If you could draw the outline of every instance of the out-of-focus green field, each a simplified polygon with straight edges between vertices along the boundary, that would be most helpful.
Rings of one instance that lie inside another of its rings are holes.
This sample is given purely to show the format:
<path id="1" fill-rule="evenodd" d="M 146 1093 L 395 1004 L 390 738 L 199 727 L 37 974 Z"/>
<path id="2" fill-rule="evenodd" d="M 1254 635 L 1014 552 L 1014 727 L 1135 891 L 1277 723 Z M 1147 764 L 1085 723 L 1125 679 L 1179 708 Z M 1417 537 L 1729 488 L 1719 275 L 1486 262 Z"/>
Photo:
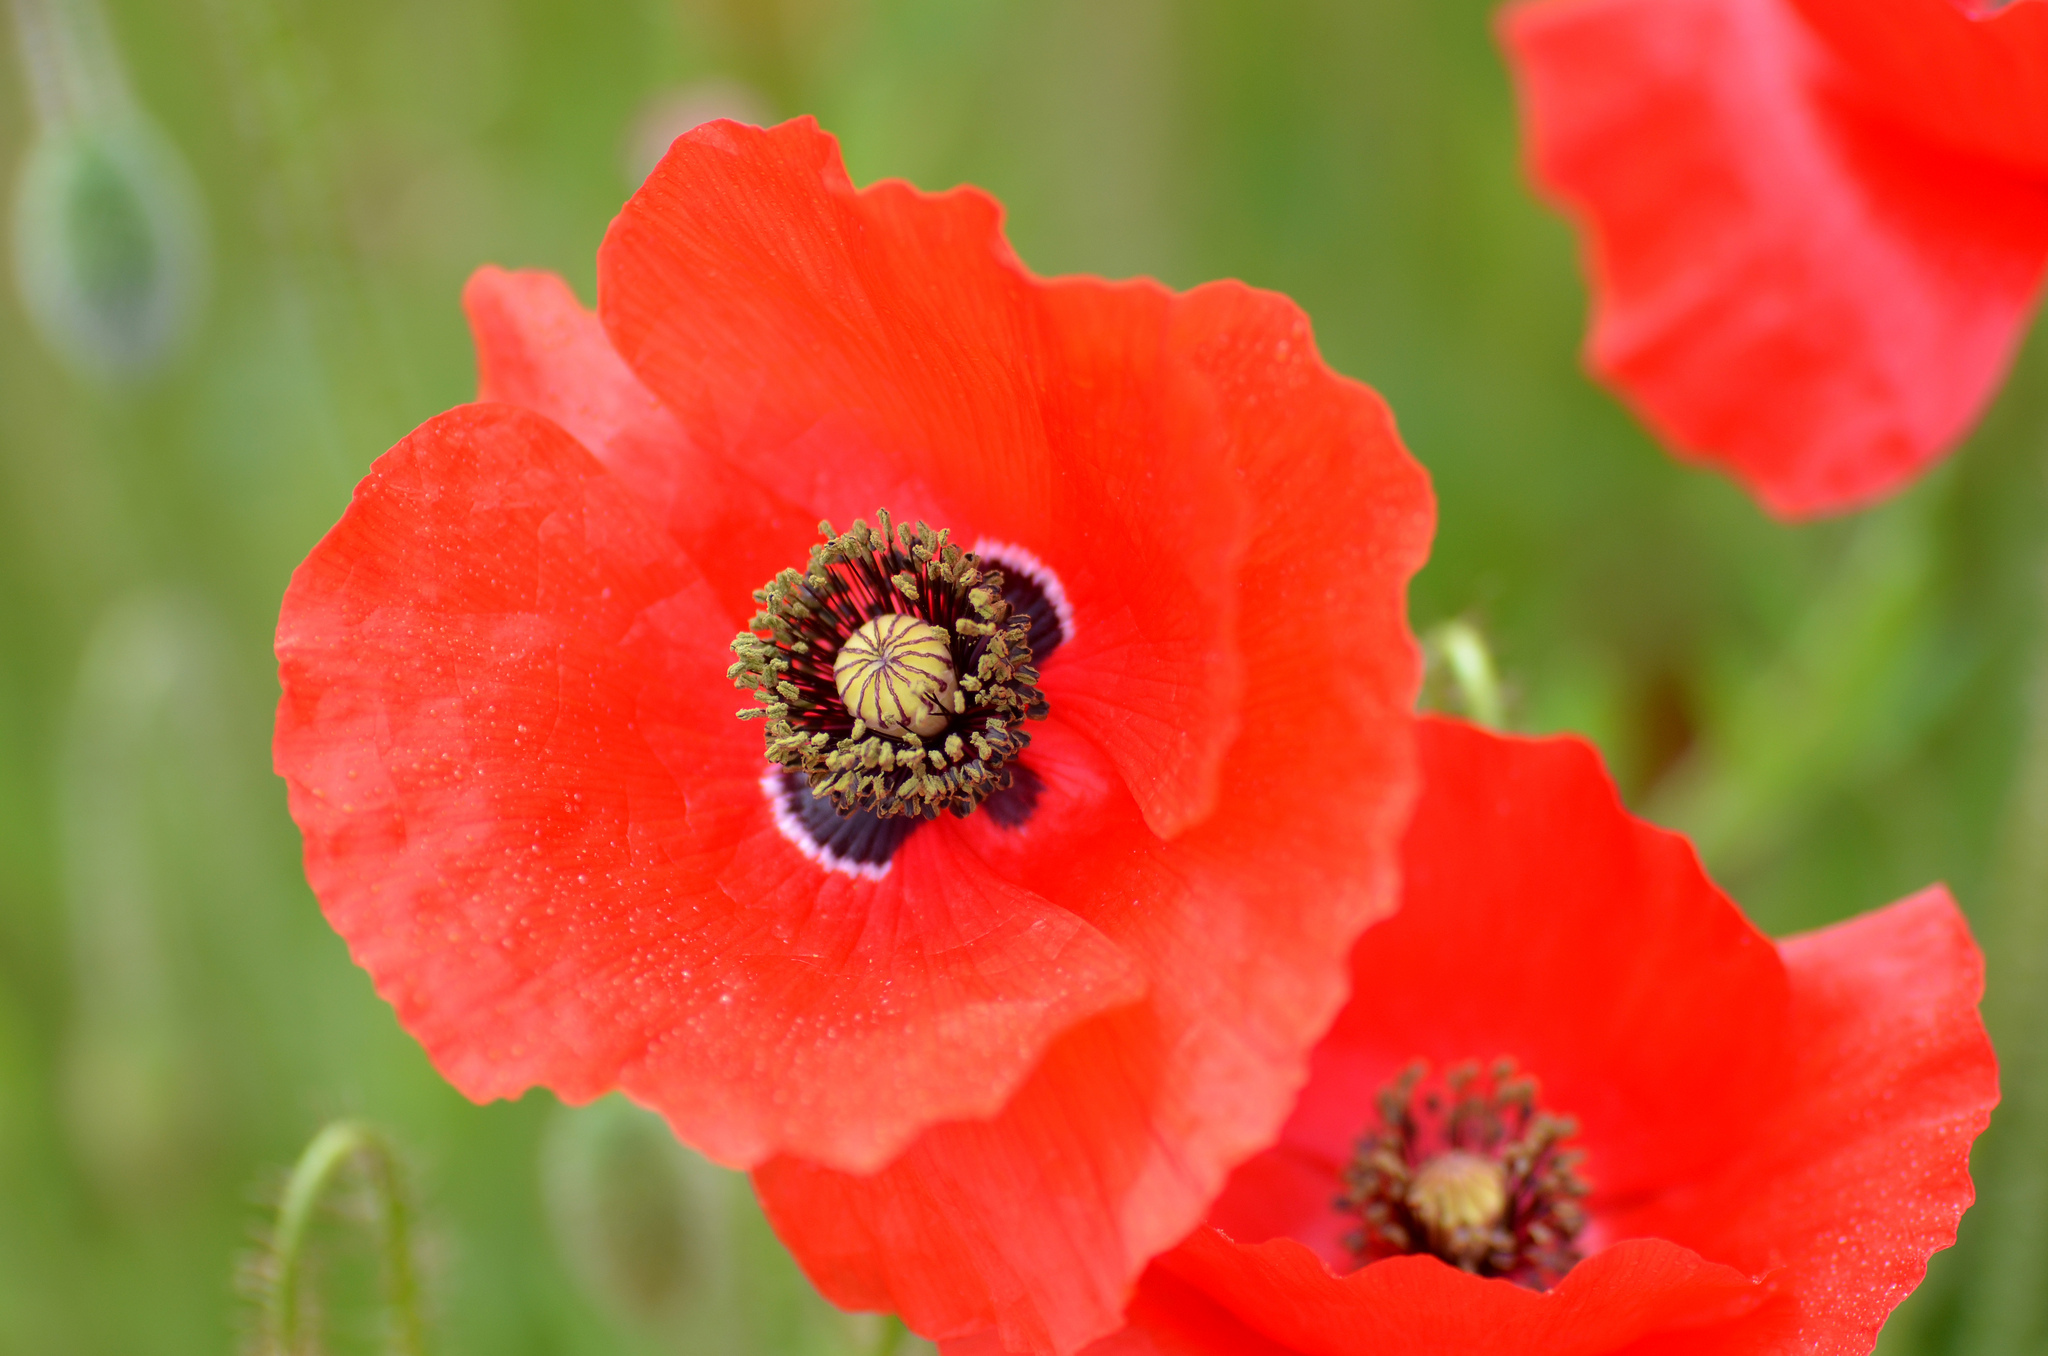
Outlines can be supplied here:
<path id="1" fill-rule="evenodd" d="M 1990 1014 L 2007 1063 L 2007 1107 L 1977 1156 L 1982 1205 L 1886 1334 L 1885 1353 L 2036 1351 L 2048 1278 L 2041 954 L 2048 897 L 2048 691 L 2040 610 L 2048 550 L 2048 344 L 2035 340 L 1978 435 L 1940 472 L 1876 513 L 1792 530 L 1767 520 L 1728 484 L 1669 460 L 1577 363 L 1585 299 L 1570 234 L 1524 183 L 1508 85 L 1482 0 L 614 0 L 152 0 L 109 0 L 105 18 L 134 96 L 191 166 L 203 205 L 210 288 L 180 347 L 152 376 L 108 383 L 52 355 L 11 287 L 0 307 L 0 1353 L 224 1353 L 246 1338 L 238 1285 L 289 1163 L 330 1117 L 367 1116 L 402 1146 L 422 1216 L 435 1348 L 446 1353 L 864 1351 L 884 1338 L 811 1297 L 732 1178 L 683 1155 L 621 1102 L 567 1111 L 546 1095 L 476 1108 L 443 1085 L 327 929 L 300 877 L 282 787 L 269 773 L 270 633 L 285 580 L 378 452 L 474 388 L 458 288 L 478 263 L 554 268 L 590 299 L 595 247 L 650 154 L 691 109 L 769 119 L 810 111 L 841 137 L 854 178 L 981 184 L 1003 198 L 1020 255 L 1040 272 L 1149 273 L 1181 287 L 1226 274 L 1289 293 L 1310 312 L 1330 363 L 1384 392 L 1441 496 L 1438 546 L 1412 597 L 1418 630 L 1465 618 L 1493 643 L 1516 729 L 1585 731 L 1603 746 L 1634 807 L 1693 833 L 1715 875 L 1773 933 L 1819 925 L 1945 879 L 1971 912 L 1991 960 Z M 377 1349 L 367 1262 L 344 1217 L 319 1226 L 329 1348 Z M 1 56 L 0 149 L 19 166 L 38 131 L 16 25 Z M 16 0 L 16 18 L 76 14 L 79 0 Z"/>

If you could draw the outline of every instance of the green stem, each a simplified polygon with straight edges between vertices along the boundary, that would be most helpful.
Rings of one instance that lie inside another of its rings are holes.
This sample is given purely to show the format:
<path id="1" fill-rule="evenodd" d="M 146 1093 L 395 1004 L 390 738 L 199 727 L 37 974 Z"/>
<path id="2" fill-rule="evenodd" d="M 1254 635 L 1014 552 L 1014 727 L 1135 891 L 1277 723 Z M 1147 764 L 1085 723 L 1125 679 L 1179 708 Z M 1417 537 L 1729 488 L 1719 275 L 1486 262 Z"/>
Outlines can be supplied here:
<path id="1" fill-rule="evenodd" d="M 83 123 L 100 123 L 132 116 L 134 110 L 125 75 L 104 18 L 95 0 L 13 0 L 17 56 L 38 122 L 45 128 Z"/>
<path id="2" fill-rule="evenodd" d="M 419 1281 L 412 1250 L 410 1213 L 406 1204 L 397 1160 L 389 1141 L 370 1124 L 345 1119 L 324 1126 L 300 1156 L 280 1201 L 272 1243 L 272 1266 L 262 1299 L 265 1348 L 273 1356 L 295 1356 L 308 1348 L 300 1294 L 306 1240 L 318 1208 L 345 1169 L 353 1163 L 362 1172 L 377 1204 L 387 1299 L 393 1318 L 392 1349 L 401 1356 L 424 1356 L 426 1346 Z"/>

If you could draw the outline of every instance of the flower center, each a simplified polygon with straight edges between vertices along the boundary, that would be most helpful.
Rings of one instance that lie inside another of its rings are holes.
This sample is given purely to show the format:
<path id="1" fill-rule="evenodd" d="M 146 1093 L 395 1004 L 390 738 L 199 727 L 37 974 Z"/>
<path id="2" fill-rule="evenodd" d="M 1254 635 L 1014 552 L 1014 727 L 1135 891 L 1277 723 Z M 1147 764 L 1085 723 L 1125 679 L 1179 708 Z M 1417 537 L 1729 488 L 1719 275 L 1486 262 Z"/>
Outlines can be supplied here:
<path id="1" fill-rule="evenodd" d="M 1513 1061 L 1501 1060 L 1483 1076 L 1475 1063 L 1449 1069 L 1439 1085 L 1422 1089 L 1427 1067 L 1417 1063 L 1379 1094 L 1380 1128 L 1363 1136 L 1342 1175 L 1344 1190 L 1336 1206 L 1362 1223 L 1346 1243 L 1364 1260 L 1426 1252 L 1475 1275 L 1506 1278 L 1541 1290 L 1554 1283 L 1580 1259 L 1574 1242 L 1586 1223 L 1580 1201 L 1589 1189 L 1575 1171 L 1582 1154 L 1562 1146 L 1576 1131 L 1575 1122 L 1537 1109 L 1535 1081 L 1516 1074 Z"/>
<path id="2" fill-rule="evenodd" d="M 752 690 L 760 706 L 740 713 L 742 719 L 762 719 L 768 760 L 805 776 L 812 794 L 830 800 L 839 813 L 932 818 L 945 808 L 963 816 L 1012 780 L 1012 760 L 1030 742 L 1020 723 L 1047 714 L 1029 641 L 1033 620 L 1004 599 L 1004 576 L 923 523 L 892 527 L 888 513 L 880 511 L 876 530 L 858 519 L 844 535 L 822 522 L 823 543 L 812 548 L 806 570 L 786 569 L 753 595 L 761 608 L 731 646 L 738 660 L 727 672 L 737 686 Z"/>

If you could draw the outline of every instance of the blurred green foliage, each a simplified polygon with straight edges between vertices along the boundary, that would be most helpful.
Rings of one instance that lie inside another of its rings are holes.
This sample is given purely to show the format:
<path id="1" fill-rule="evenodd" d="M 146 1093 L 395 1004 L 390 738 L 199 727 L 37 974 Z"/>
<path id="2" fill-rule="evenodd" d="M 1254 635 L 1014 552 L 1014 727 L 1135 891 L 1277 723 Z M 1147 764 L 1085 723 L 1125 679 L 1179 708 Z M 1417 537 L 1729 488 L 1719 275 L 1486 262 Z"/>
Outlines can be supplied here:
<path id="1" fill-rule="evenodd" d="M 1385 393 L 1441 495 L 1441 533 L 1413 600 L 1418 628 L 1453 621 L 1490 640 L 1511 725 L 1594 736 L 1636 806 L 1694 834 L 1717 877 L 1773 932 L 1820 925 L 1946 879 L 1971 911 L 1992 959 L 1991 1015 L 2007 1056 L 2008 1105 L 1978 1158 L 1984 1203 L 1887 1335 L 1885 1351 L 2031 1351 L 2041 1336 L 2048 1130 L 2039 1042 L 2048 840 L 2048 688 L 2042 670 L 2041 586 L 2048 577 L 2048 346 L 2036 339 L 1978 435 L 1944 470 L 1876 513 L 1795 529 L 1769 522 L 1728 484 L 1674 463 L 1578 367 L 1584 298 L 1569 231 L 1527 191 L 1487 0 L 611 0 L 108 1 L 109 68 L 193 171 L 213 277 L 209 306 L 155 371 L 92 369 L 16 299 L 0 306 L 0 1351 L 222 1353 L 251 1322 L 231 1283 L 300 1148 L 329 1117 L 368 1116 L 400 1144 L 418 1192 L 438 1351 L 858 1351 L 891 1341 L 810 1298 L 736 1181 L 671 1148 L 623 1105 L 467 1104 L 437 1078 L 326 928 L 305 888 L 267 749 L 271 628 L 284 582 L 377 452 L 474 388 L 457 289 L 479 262 L 555 268 L 590 297 L 595 245 L 655 145 L 687 115 L 815 113 L 842 138 L 854 177 L 981 183 L 1003 198 L 1019 253 L 1040 272 L 1151 273 L 1179 286 L 1227 274 L 1288 292 L 1308 308 L 1330 362 Z M 115 282 L 200 262 L 148 250 L 148 194 L 96 165 Z M 18 24 L 4 53 L 0 148 L 20 167 L 50 127 L 23 80 Z M 83 0 L 15 0 L 18 16 L 80 14 Z M 375 1348 L 336 1311 L 335 1348 Z"/>

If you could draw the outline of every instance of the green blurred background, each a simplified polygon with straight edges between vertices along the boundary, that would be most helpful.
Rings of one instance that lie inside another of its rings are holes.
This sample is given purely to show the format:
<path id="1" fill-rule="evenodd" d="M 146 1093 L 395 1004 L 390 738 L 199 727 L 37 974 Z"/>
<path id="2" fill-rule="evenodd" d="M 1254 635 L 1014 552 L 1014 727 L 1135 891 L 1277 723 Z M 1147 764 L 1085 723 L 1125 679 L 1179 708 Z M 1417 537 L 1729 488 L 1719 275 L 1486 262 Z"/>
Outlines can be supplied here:
<path id="1" fill-rule="evenodd" d="M 1884 1336 L 1886 1353 L 2036 1351 L 2047 1284 L 2041 958 L 2048 887 L 2048 699 L 2041 606 L 2048 565 L 2048 344 L 2035 340 L 1981 429 L 1944 469 L 1876 513 L 1792 530 L 1767 520 L 1726 482 L 1680 467 L 1578 368 L 1585 299 L 1570 232 L 1529 193 L 1486 0 L 615 0 L 105 0 L 12 0 L 0 128 L 26 285 L 0 303 L 0 1353 L 221 1353 L 252 1339 L 249 1287 L 268 1215 L 297 1152 L 330 1117 L 367 1116 L 400 1145 L 421 1222 L 434 1347 L 445 1352 L 863 1352 L 890 1336 L 809 1296 L 734 1179 L 676 1150 L 646 1117 L 616 1101 L 568 1111 L 546 1096 L 475 1108 L 443 1086 L 327 930 L 300 878 L 281 785 L 268 772 L 272 622 L 289 571 L 337 514 L 375 454 L 474 387 L 458 288 L 480 262 L 557 269 L 587 298 L 604 226 L 670 133 L 715 112 L 766 120 L 809 111 L 841 137 L 855 181 L 977 182 L 1002 197 L 1020 255 L 1039 272 L 1149 273 L 1181 287 L 1226 274 L 1289 293 L 1309 310 L 1330 363 L 1385 393 L 1441 496 L 1441 534 L 1413 598 L 1418 629 L 1468 622 L 1492 644 L 1514 728 L 1591 734 L 1639 810 L 1693 833 L 1715 875 L 1774 933 L 1820 925 L 1945 879 L 1969 909 L 1992 961 L 1991 1019 L 2007 1064 L 2007 1104 L 1976 1158 L 1983 1203 Z M 370 1351 L 382 1340 L 349 1192 L 315 1230 L 329 1348 Z M 69 267 L 81 287 L 37 295 Z"/>

